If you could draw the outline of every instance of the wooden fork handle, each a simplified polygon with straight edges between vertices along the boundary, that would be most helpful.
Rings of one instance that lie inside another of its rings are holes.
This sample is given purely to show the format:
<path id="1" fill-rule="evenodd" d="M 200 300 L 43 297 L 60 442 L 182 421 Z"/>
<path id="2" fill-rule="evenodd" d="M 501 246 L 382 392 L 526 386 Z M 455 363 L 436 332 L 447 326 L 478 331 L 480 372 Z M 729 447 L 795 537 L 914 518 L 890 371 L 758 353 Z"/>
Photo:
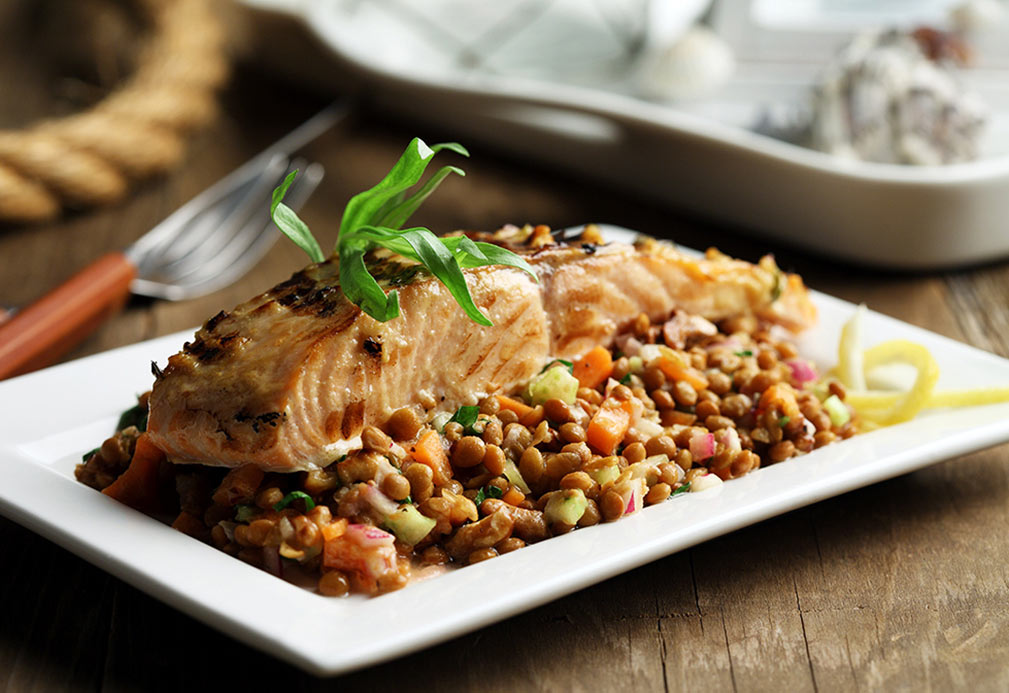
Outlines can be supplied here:
<path id="1" fill-rule="evenodd" d="M 136 275 L 136 269 L 124 254 L 116 252 L 103 256 L 33 304 L 17 312 L 0 326 L 0 380 L 22 374 L 50 365 L 80 342 L 124 304 L 129 294 L 130 283 Z"/>

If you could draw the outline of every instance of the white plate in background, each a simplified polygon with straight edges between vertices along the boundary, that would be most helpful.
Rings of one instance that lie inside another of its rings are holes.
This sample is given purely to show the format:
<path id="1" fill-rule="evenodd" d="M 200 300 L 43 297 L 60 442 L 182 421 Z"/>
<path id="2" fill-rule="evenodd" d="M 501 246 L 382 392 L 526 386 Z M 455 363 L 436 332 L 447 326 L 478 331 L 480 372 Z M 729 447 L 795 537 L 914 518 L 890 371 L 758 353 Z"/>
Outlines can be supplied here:
<path id="1" fill-rule="evenodd" d="M 495 622 L 695 544 L 792 509 L 950 458 L 1009 440 L 1009 404 L 927 413 L 908 423 L 859 436 L 730 481 L 715 491 L 683 495 L 619 521 L 578 530 L 497 558 L 445 574 L 377 598 L 331 599 L 300 589 L 180 533 L 75 481 L 72 473 L 81 456 L 111 433 L 119 414 L 151 385 L 150 364 L 176 352 L 193 332 L 184 332 L 103 353 L 0 383 L 0 467 L 5 471 L 0 490 L 0 512 L 162 601 L 235 638 L 316 674 L 332 675 L 391 659 Z M 942 368 L 940 388 L 1009 384 L 1009 361 L 876 313 L 868 313 L 864 328 L 872 343 L 899 338 L 920 342 L 930 349 Z M 816 292 L 812 296 L 820 311 L 820 324 L 800 339 L 802 354 L 825 366 L 834 363 L 840 328 L 855 306 Z"/>
<path id="2" fill-rule="evenodd" d="M 958 266 L 1009 257 L 1009 236 L 1004 227 L 1009 211 L 1009 68 L 995 60 L 965 78 L 993 108 L 994 116 L 981 161 L 941 167 L 918 167 L 848 161 L 756 134 L 745 127 L 762 104 L 794 100 L 818 72 L 811 60 L 826 60 L 839 37 L 814 30 L 756 26 L 750 14 L 753 0 L 718 0 L 713 16 L 715 30 L 730 33 L 730 43 L 745 37 L 737 79 L 711 99 L 674 108 L 632 96 L 633 71 L 615 78 L 602 60 L 597 74 L 576 74 L 563 83 L 512 63 L 499 69 L 464 70 L 458 61 L 441 61 L 436 50 L 403 50 L 403 40 L 393 40 L 378 8 L 394 11 L 413 5 L 425 6 L 424 0 L 383 0 L 366 4 L 351 0 L 242 0 L 249 7 L 282 12 L 301 18 L 321 39 L 341 65 L 339 74 L 350 72 L 367 84 L 367 93 L 380 105 L 414 120 L 427 123 L 463 142 L 488 142 L 509 153 L 571 171 L 756 232 L 765 237 L 849 261 L 889 268 L 918 269 Z M 667 18 L 666 37 L 704 10 L 708 2 L 653 1 L 652 5 L 684 8 Z M 778 52 L 770 62 L 748 53 L 758 44 Z M 561 48 L 547 41 L 544 55 L 563 55 Z M 317 77 L 327 71 L 314 64 L 300 67 Z M 984 44 L 1005 50 L 1005 34 Z M 399 22 L 396 36 L 410 35 L 409 26 Z M 809 56 L 806 61 L 793 61 L 797 52 Z"/>

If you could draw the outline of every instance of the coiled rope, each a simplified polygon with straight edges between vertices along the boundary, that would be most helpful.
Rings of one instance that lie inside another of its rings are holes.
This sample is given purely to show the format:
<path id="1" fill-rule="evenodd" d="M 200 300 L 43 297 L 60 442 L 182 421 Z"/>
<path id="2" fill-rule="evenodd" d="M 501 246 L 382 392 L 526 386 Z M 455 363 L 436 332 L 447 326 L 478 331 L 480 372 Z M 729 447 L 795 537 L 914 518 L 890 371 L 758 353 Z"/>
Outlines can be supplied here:
<path id="1" fill-rule="evenodd" d="M 216 113 L 215 90 L 226 80 L 229 70 L 223 29 L 208 0 L 140 0 L 139 4 L 150 23 L 151 37 L 141 52 L 133 74 L 117 89 L 89 110 L 63 118 L 41 121 L 25 130 L 0 130 L 0 221 L 26 223 L 50 220 L 65 210 L 105 205 L 122 200 L 132 182 L 173 168 L 184 154 L 183 134 L 210 121 Z"/>

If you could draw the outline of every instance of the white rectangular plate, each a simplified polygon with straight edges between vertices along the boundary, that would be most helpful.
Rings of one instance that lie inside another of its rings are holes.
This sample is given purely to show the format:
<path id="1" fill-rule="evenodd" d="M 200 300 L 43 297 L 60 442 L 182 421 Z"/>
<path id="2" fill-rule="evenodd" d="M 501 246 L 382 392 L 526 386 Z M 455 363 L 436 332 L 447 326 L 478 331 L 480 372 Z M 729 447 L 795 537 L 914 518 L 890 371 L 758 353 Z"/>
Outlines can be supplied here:
<path id="1" fill-rule="evenodd" d="M 191 333 L 182 333 L 115 350 L 1 383 L 0 458 L 5 477 L 0 487 L 0 512 L 151 595 L 232 636 L 316 674 L 333 675 L 402 655 L 506 618 L 648 562 L 769 517 L 949 458 L 1009 440 L 1009 404 L 929 413 L 909 423 L 860 436 L 731 481 L 715 491 L 680 496 L 615 523 L 588 528 L 416 584 L 379 598 L 329 599 L 295 587 L 198 542 L 74 481 L 73 469 L 83 451 L 93 447 L 112 431 L 118 414 L 151 385 L 150 362 L 171 355 Z M 1009 361 L 872 312 L 864 325 L 869 344 L 901 337 L 927 345 L 942 366 L 941 388 L 1009 384 Z M 853 305 L 821 294 L 813 294 L 821 313 L 820 325 L 799 342 L 803 353 L 823 365 L 833 364 L 840 326 L 851 314 Z M 453 609 L 430 608 L 451 601 Z M 282 628 L 273 615 L 285 614 Z"/>

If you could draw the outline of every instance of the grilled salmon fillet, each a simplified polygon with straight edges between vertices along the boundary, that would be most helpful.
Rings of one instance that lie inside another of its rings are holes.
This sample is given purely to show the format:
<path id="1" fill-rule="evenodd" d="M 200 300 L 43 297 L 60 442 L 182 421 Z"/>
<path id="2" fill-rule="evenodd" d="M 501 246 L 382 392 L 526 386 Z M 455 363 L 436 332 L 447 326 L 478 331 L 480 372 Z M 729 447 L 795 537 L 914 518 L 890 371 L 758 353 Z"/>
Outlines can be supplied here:
<path id="1" fill-rule="evenodd" d="M 780 273 L 770 256 L 754 265 L 711 251 L 702 259 L 683 253 L 670 244 L 646 238 L 632 245 L 600 242 L 592 227 L 569 242 L 555 243 L 547 231 L 507 227 L 494 234 L 470 234 L 478 240 L 493 241 L 523 255 L 539 274 L 539 284 L 520 270 L 498 266 L 464 270 L 473 298 L 495 325 L 487 328 L 468 319 L 445 287 L 422 268 L 396 256 L 375 257 L 371 268 L 382 287 L 399 289 L 400 317 L 381 324 L 348 301 L 339 289 L 337 259 L 314 264 L 269 291 L 210 319 L 157 376 L 150 400 L 148 433 L 173 462 L 233 467 L 251 463 L 267 471 L 291 472 L 324 466 L 359 446 L 363 427 L 382 424 L 400 407 L 447 410 L 474 403 L 484 395 L 512 390 L 537 374 L 549 358 L 575 358 L 598 344 L 607 345 L 643 311 L 654 321 L 664 320 L 676 308 L 714 320 L 750 314 L 797 331 L 814 323 L 815 310 L 799 276 Z"/>

